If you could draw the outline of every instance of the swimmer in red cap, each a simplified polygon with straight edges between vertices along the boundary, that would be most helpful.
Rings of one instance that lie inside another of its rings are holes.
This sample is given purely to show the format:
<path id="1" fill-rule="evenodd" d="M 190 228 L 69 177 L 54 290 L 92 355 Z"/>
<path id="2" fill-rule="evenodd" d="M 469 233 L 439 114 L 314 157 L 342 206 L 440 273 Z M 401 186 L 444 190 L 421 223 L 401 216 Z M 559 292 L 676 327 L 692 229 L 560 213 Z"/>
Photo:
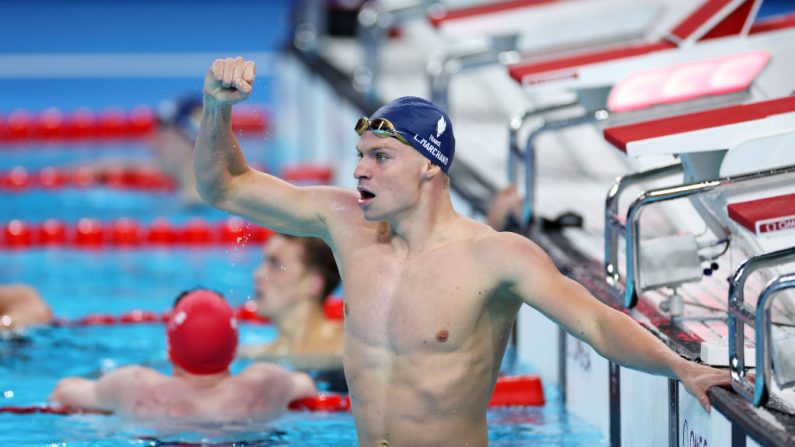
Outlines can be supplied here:
<path id="1" fill-rule="evenodd" d="M 167 324 L 168 354 L 173 366 L 173 375 L 169 376 L 144 366 L 127 366 L 107 374 L 96 381 L 74 377 L 63 379 L 56 386 L 49 399 L 62 405 L 81 408 L 101 409 L 136 415 L 223 419 L 245 417 L 273 418 L 284 412 L 291 401 L 315 394 L 316 390 L 311 378 L 303 373 L 294 373 L 274 364 L 262 363 L 253 364 L 237 375 L 230 374 L 229 366 L 234 358 L 238 339 L 237 323 L 231 308 L 220 294 L 206 289 L 196 289 L 179 295 Z"/>
<path id="2" fill-rule="evenodd" d="M 238 340 L 237 322 L 232 309 L 221 296 L 208 290 L 200 289 L 183 293 L 177 298 L 167 325 L 168 350 L 169 358 L 174 365 L 188 373 L 199 375 L 209 375 L 228 372 L 228 368 L 235 356 Z"/>
<path id="3" fill-rule="evenodd" d="M 35 289 L 27 285 L 19 284 L 12 284 L 8 285 L 0 285 L 0 331 L 18 330 L 31 325 L 45 324 L 50 322 L 53 317 L 51 309 Z"/>

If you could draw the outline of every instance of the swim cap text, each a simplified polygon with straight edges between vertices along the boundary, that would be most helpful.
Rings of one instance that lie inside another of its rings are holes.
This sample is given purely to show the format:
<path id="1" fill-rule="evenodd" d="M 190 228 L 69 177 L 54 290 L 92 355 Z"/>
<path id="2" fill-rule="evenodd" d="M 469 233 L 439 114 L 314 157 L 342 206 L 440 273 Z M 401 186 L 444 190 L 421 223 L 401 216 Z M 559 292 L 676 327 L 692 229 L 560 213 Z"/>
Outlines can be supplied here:
<path id="1" fill-rule="evenodd" d="M 444 165 L 446 166 L 449 160 L 447 156 L 442 153 L 439 149 L 430 144 L 425 138 L 420 139 L 415 133 L 414 137 L 414 141 L 418 142 L 421 146 L 425 148 L 430 154 L 438 160 Z"/>

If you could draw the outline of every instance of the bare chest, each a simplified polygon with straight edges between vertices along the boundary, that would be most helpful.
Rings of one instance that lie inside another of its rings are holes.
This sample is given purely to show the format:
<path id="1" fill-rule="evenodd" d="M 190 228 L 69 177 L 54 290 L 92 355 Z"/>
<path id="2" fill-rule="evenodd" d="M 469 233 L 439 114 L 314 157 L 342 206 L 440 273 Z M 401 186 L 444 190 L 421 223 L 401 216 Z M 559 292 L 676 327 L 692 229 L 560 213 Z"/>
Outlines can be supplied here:
<path id="1" fill-rule="evenodd" d="M 344 278 L 346 301 L 346 328 L 348 335 L 367 345 L 386 347 L 395 352 L 423 350 L 455 350 L 464 344 L 471 334 L 476 331 L 486 306 L 489 287 L 478 270 L 477 263 L 453 252 L 448 256 L 441 254 L 405 259 L 374 251 L 368 256 L 356 259 L 345 270 Z"/>

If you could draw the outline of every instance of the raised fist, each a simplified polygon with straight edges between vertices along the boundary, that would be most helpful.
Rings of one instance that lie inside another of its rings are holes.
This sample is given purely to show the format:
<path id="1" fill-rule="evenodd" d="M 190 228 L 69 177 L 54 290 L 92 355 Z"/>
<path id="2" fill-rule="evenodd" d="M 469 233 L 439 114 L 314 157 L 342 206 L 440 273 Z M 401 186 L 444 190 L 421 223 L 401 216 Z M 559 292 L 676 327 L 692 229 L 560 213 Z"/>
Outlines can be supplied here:
<path id="1" fill-rule="evenodd" d="M 256 69 L 254 61 L 247 61 L 240 57 L 235 58 L 216 59 L 205 77 L 203 89 L 205 97 L 213 100 L 219 103 L 231 105 L 244 100 L 249 96 L 252 90 L 252 85 L 256 77 Z"/>

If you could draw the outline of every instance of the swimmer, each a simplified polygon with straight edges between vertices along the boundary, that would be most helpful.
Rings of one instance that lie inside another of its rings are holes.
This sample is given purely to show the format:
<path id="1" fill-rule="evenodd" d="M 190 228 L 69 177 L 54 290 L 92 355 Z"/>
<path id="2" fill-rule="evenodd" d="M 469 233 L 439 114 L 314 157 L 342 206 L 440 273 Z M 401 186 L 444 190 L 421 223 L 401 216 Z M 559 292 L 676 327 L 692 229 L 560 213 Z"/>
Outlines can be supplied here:
<path id="1" fill-rule="evenodd" d="M 546 253 L 529 239 L 510 232 L 500 232 L 453 211 L 448 174 L 456 146 L 450 118 L 434 104 L 416 97 L 400 97 L 356 123 L 358 163 L 353 173 L 358 185 L 356 190 L 328 187 L 298 187 L 249 167 L 230 128 L 231 106 L 249 97 L 255 77 L 255 63 L 238 58 L 216 59 L 204 79 L 204 108 L 194 157 L 198 191 L 211 205 L 249 218 L 276 231 L 322 238 L 332 249 L 341 272 L 346 302 L 344 364 L 360 446 L 406 445 L 487 446 L 486 413 L 509 336 L 519 308 L 525 304 L 547 316 L 571 334 L 590 344 L 602 355 L 623 366 L 676 379 L 708 410 L 710 405 L 706 392 L 711 386 L 729 383 L 729 373 L 697 364 L 680 357 L 631 318 L 603 304 L 579 284 L 561 274 Z M 316 131 L 307 119 L 301 132 Z"/>
<path id="2" fill-rule="evenodd" d="M 286 363 L 295 368 L 305 371 L 329 371 L 342 369 L 343 336 L 342 322 L 329 320 L 325 315 L 323 303 L 339 284 L 340 278 L 333 255 L 329 247 L 321 239 L 275 234 L 269 238 L 264 249 L 263 261 L 254 273 L 257 307 L 259 313 L 268 318 L 276 325 L 278 332 L 277 338 L 274 342 L 263 345 L 241 345 L 239 356 Z"/>
<path id="3" fill-rule="evenodd" d="M 517 229 L 520 227 L 519 223 L 522 219 L 522 208 L 523 202 L 522 198 L 518 193 L 515 186 L 508 186 L 498 191 L 492 200 L 489 207 L 486 218 L 486 223 L 493 228 L 499 231 L 505 231 L 511 229 Z"/>
<path id="4" fill-rule="evenodd" d="M 51 322 L 54 317 L 50 308 L 35 289 L 27 285 L 19 284 L 12 284 L 10 285 L 0 285 L 0 331 L 9 331 L 19 330 L 28 326 L 44 324 Z"/>
<path id="5" fill-rule="evenodd" d="M 198 129 L 198 122 L 201 112 L 201 96 L 189 95 L 184 97 L 166 100 L 160 103 L 157 108 L 157 116 L 158 124 L 151 145 L 156 163 L 162 170 L 176 181 L 178 191 L 186 205 L 191 206 L 199 205 L 203 203 L 196 190 L 196 181 L 191 166 L 196 134 Z"/>
<path id="6" fill-rule="evenodd" d="M 64 406 L 115 411 L 126 415 L 227 419 L 245 417 L 274 418 L 286 411 L 288 403 L 296 399 L 313 395 L 317 392 L 312 381 L 305 373 L 294 373 L 269 363 L 255 363 L 237 375 L 230 374 L 229 366 L 234 358 L 238 340 L 237 324 L 233 311 L 220 294 L 204 289 L 197 289 L 182 294 L 176 302 L 167 325 L 168 354 L 174 370 L 171 376 L 143 366 L 127 366 L 106 374 L 96 381 L 75 377 L 61 379 L 49 399 Z"/>

